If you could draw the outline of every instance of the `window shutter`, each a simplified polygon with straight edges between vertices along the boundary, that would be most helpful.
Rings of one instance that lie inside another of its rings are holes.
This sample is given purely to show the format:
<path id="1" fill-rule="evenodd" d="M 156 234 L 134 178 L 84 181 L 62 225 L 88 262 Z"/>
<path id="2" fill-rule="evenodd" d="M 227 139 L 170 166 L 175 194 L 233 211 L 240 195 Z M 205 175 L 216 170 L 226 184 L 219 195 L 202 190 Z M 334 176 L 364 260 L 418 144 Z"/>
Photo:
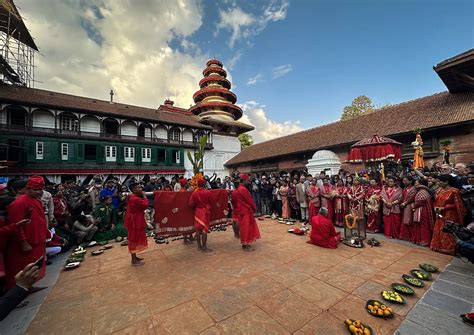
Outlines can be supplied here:
<path id="1" fill-rule="evenodd" d="M 44 141 L 44 157 L 43 161 L 46 162 L 56 162 L 60 161 L 60 156 L 58 160 L 58 152 L 59 150 L 57 141 L 52 142 L 46 141 Z"/>
<path id="2" fill-rule="evenodd" d="M 76 146 L 76 151 L 77 151 L 75 155 L 76 158 L 78 163 L 83 163 L 84 161 L 84 149 L 85 151 L 84 144 L 82 143 L 78 143 Z M 74 153 L 71 151 L 69 154 L 69 159 L 73 157 Z M 73 146 L 69 145 L 70 149 Z"/>
<path id="3" fill-rule="evenodd" d="M 36 160 L 36 144 L 34 140 L 27 140 L 26 142 L 25 140 L 26 148 L 26 161 L 29 162 L 35 162 Z"/>
<path id="4" fill-rule="evenodd" d="M 140 147 L 135 147 L 135 162 L 137 165 L 141 165 L 142 163 L 142 148 Z"/>
<path id="5" fill-rule="evenodd" d="M 151 164 L 156 165 L 157 165 L 157 163 L 158 149 L 156 147 L 152 147 L 151 150 Z"/>
<path id="6" fill-rule="evenodd" d="M 98 164 L 103 164 L 105 161 L 105 157 L 104 146 L 102 145 L 97 145 L 96 150 L 96 160 Z"/>
<path id="7" fill-rule="evenodd" d="M 124 164 L 125 160 L 124 157 L 125 151 L 125 147 L 123 146 L 117 146 L 117 164 Z"/>

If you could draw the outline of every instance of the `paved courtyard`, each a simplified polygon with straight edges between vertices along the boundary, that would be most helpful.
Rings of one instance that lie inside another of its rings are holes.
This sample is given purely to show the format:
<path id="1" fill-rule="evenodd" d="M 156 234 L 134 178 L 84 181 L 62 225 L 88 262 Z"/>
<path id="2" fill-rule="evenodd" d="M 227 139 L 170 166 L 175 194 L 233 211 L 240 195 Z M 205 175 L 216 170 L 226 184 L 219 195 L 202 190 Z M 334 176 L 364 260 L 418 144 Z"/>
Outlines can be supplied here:
<path id="1" fill-rule="evenodd" d="M 286 233 L 289 227 L 268 219 L 258 222 L 262 233 L 262 239 L 256 242 L 256 252 L 244 253 L 231 231 L 210 233 L 209 244 L 215 251 L 207 255 L 197 252 L 196 245 L 183 245 L 181 240 L 158 246 L 149 238 L 149 249 L 142 254 L 146 264 L 138 268 L 131 267 L 127 248 L 116 245 L 99 256 L 88 256 L 79 269 L 62 273 L 27 330 L 31 334 L 215 334 L 347 334 L 343 321 L 348 318 L 359 319 L 369 324 L 377 334 L 393 334 L 417 302 L 431 286 L 431 281 L 422 289 L 416 289 L 415 297 L 406 297 L 406 305 L 394 305 L 395 318 L 387 320 L 372 317 L 365 310 L 366 299 L 381 299 L 380 292 L 395 282 L 403 282 L 400 276 L 424 262 L 436 265 L 443 271 L 452 258 L 423 248 L 384 240 L 381 247 L 356 249 L 342 245 L 336 250 L 328 250 L 304 243 L 307 238 Z M 454 326 L 464 327 L 461 321 Z"/>

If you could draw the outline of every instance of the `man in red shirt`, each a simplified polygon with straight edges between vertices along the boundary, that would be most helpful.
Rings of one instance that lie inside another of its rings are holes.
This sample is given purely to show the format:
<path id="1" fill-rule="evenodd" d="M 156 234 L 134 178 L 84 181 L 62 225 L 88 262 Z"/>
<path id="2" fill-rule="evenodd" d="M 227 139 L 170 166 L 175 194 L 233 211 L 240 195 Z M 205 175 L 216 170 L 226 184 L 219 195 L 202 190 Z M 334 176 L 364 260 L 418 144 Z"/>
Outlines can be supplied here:
<path id="1" fill-rule="evenodd" d="M 8 222 L 12 224 L 27 219 L 31 219 L 30 224 L 23 226 L 17 227 L 17 234 L 15 239 L 9 242 L 5 254 L 5 265 L 6 278 L 5 288 L 12 288 L 15 284 L 15 275 L 26 267 L 29 263 L 34 263 L 43 256 L 43 261 L 39 267 L 38 278 L 40 279 L 45 276 L 45 242 L 48 235 L 48 231 L 46 219 L 41 201 L 39 200 L 45 187 L 44 179 L 40 176 L 33 176 L 28 179 L 25 193 L 14 200 L 11 204 L 7 206 L 8 218 Z"/>
<path id="2" fill-rule="evenodd" d="M 337 248 L 337 243 L 342 239 L 339 232 L 336 232 L 331 220 L 328 217 L 328 209 L 324 207 L 321 207 L 317 216 L 313 217 L 311 221 L 312 230 L 311 228 L 310 240 L 306 243 L 317 245 L 321 247 L 328 248 Z"/>
<path id="3" fill-rule="evenodd" d="M 209 233 L 210 221 L 210 216 L 212 208 L 212 201 L 211 192 L 204 188 L 206 182 L 204 178 L 198 178 L 197 183 L 198 189 L 194 190 L 190 197 L 189 202 L 190 207 L 195 208 L 194 222 L 194 226 L 196 231 L 196 237 L 198 245 L 198 250 L 204 252 L 212 252 L 213 249 L 207 248 L 207 234 Z"/>
<path id="4" fill-rule="evenodd" d="M 244 251 L 252 251 L 255 249 L 250 244 L 252 243 L 261 237 L 258 226 L 255 220 L 254 214 L 256 209 L 255 203 L 247 187 L 249 183 L 249 176 L 246 174 L 240 174 L 240 184 L 237 190 L 233 192 L 232 196 L 233 196 L 236 205 L 234 208 L 238 215 L 238 220 L 242 247 Z"/>
<path id="5" fill-rule="evenodd" d="M 131 262 L 132 266 L 139 266 L 143 265 L 142 259 L 135 254 L 146 249 L 147 247 L 147 238 L 145 230 L 147 226 L 145 219 L 145 211 L 148 207 L 148 200 L 141 184 L 137 183 L 130 184 L 130 188 L 134 194 L 129 195 L 124 225 L 128 232 L 128 248 L 131 255 Z"/>

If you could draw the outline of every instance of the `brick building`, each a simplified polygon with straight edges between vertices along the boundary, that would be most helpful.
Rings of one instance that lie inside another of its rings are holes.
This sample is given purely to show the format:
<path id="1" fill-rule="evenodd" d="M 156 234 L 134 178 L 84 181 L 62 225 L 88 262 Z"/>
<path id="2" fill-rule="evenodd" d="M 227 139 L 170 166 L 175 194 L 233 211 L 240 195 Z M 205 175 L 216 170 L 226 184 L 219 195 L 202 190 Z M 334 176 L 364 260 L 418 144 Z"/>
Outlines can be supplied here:
<path id="1" fill-rule="evenodd" d="M 377 110 L 372 113 L 348 120 L 339 121 L 254 145 L 247 148 L 226 163 L 230 170 L 250 173 L 302 171 L 316 152 L 323 150 L 333 152 L 343 168 L 353 171 L 363 166 L 345 163 L 351 145 L 360 140 L 376 134 L 389 137 L 403 144 L 402 159 L 406 164 L 413 156 L 414 151 L 411 145 L 415 138 L 413 131 L 420 127 L 423 131 L 423 147 L 425 155 L 425 161 L 429 167 L 436 161 L 442 161 L 442 151 L 440 143 L 446 140 L 450 141 L 451 162 L 474 162 L 474 48 L 438 64 L 434 69 L 449 90 Z"/>

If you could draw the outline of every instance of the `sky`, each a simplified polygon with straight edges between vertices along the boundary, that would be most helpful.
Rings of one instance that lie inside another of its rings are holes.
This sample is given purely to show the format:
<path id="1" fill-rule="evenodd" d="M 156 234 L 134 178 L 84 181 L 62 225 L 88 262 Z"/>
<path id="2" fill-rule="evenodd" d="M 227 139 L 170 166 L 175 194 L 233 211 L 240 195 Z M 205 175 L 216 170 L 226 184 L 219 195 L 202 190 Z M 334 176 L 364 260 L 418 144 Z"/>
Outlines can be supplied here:
<path id="1" fill-rule="evenodd" d="M 474 1 L 468 0 L 231 0 L 14 0 L 41 52 L 35 59 L 37 88 L 108 100 L 110 89 L 115 91 L 114 101 L 155 108 L 167 98 L 174 100 L 176 106 L 190 107 L 207 59 L 216 58 L 223 62 L 244 115 L 241 121 L 254 125 L 256 129 L 251 134 L 255 142 L 260 142 L 338 120 L 343 108 L 359 95 L 368 95 L 376 105 L 395 104 L 447 90 L 431 67 L 443 60 L 474 47 Z"/>

